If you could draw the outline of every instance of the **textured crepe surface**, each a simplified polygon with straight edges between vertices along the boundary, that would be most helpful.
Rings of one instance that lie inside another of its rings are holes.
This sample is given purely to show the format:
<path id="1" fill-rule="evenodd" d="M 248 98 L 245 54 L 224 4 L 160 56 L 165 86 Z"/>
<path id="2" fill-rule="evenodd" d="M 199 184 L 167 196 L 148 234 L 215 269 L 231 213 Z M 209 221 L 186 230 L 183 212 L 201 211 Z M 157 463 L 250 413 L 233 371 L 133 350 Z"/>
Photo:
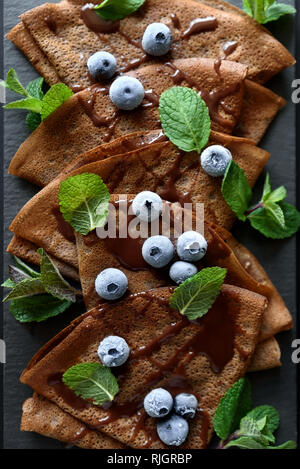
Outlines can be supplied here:
<path id="1" fill-rule="evenodd" d="M 225 8 L 217 2 L 218 10 L 202 3 L 189 0 L 172 0 L 172 2 L 163 2 L 159 0 L 148 0 L 145 5 L 134 14 L 120 21 L 120 31 L 134 40 L 140 42 L 144 31 L 147 25 L 154 22 L 164 22 L 171 28 L 174 40 L 171 52 L 167 60 L 201 56 L 217 59 L 224 54 L 223 48 L 226 43 L 234 41 L 238 43 L 236 50 L 230 54 L 230 59 L 246 64 L 248 68 L 248 76 L 259 82 L 264 82 L 284 68 L 293 64 L 295 60 L 286 49 L 262 27 L 248 17 L 229 7 Z M 83 1 L 69 2 L 64 1 L 59 4 L 45 4 L 21 15 L 22 21 L 25 25 L 38 46 L 59 75 L 61 80 L 71 86 L 80 85 L 85 88 L 90 82 L 87 74 L 86 61 L 91 54 L 100 49 L 106 50 L 114 54 L 118 59 L 119 70 L 127 66 L 131 61 L 141 59 L 145 53 L 138 46 L 134 45 L 118 32 L 107 34 L 96 34 L 87 28 L 80 17 L 81 7 L 87 2 Z M 219 23 L 215 30 L 194 34 L 182 40 L 182 32 L 186 30 L 193 19 L 214 16 Z M 180 29 L 174 25 L 171 19 L 171 13 L 176 14 L 180 21 Z M 8 37 L 16 44 L 18 37 L 14 30 Z M 24 45 L 18 41 L 27 56 L 29 48 L 24 40 Z"/>
<path id="2" fill-rule="evenodd" d="M 158 108 L 158 98 L 162 91 L 175 85 L 171 77 L 174 72 L 169 66 L 161 66 L 161 71 L 157 73 L 157 67 L 148 66 L 130 74 L 136 76 L 144 83 L 146 91 L 152 90 L 151 94 L 154 99 L 154 103 L 144 100 L 144 105 L 130 112 L 118 111 L 110 100 L 106 88 L 95 86 L 76 94 L 49 116 L 28 138 L 20 147 L 10 163 L 9 173 L 22 177 L 38 185 L 44 186 L 52 180 L 71 162 L 79 155 L 109 140 L 138 131 L 146 131 L 160 128 Z M 217 103 L 216 109 L 211 111 L 212 129 L 231 134 L 238 123 L 238 132 L 240 137 L 244 136 L 258 142 L 284 102 L 281 98 L 260 85 L 244 81 L 245 69 L 243 65 L 228 61 L 224 62 L 222 79 L 215 76 L 212 59 L 189 59 L 175 62 L 179 68 L 191 76 L 199 89 L 215 93 L 215 96 L 223 96 L 224 89 L 232 91 Z M 98 122 L 105 115 L 106 123 Z M 183 81 L 182 85 L 189 85 Z"/>
<path id="3" fill-rule="evenodd" d="M 109 192 L 118 194 L 135 193 L 145 190 L 154 191 L 170 202 L 178 202 L 204 203 L 205 221 L 214 222 L 229 229 L 234 221 L 234 215 L 224 200 L 220 190 L 221 179 L 211 177 L 202 170 L 199 161 L 199 156 L 196 152 L 186 153 L 181 152 L 169 141 L 152 144 L 123 155 L 117 155 L 103 160 L 88 164 L 68 174 L 69 176 L 89 172 L 98 174 L 106 184 Z M 10 228 L 16 235 L 42 247 L 53 256 L 74 267 L 78 268 L 77 254 L 72 233 L 64 233 L 71 228 L 63 219 L 60 213 L 58 203 L 58 194 L 61 181 L 67 177 L 63 175 L 49 184 L 28 202 L 21 210 L 12 223 Z M 227 147 L 232 152 L 233 158 L 244 170 L 247 176 L 249 183 L 253 186 L 266 163 L 269 154 L 253 145 L 225 136 L 213 134 L 214 141 L 225 142 Z"/>
<path id="4" fill-rule="evenodd" d="M 137 395 L 134 407 L 150 388 L 161 386 L 168 386 L 175 391 L 171 377 L 183 372 L 186 380 L 184 386 L 189 386 L 198 397 L 202 409 L 191 423 L 189 436 L 182 448 L 201 448 L 206 446 L 210 438 L 212 430 L 211 420 L 219 400 L 225 392 L 246 370 L 257 342 L 262 315 L 266 305 L 266 297 L 229 285 L 223 285 L 221 294 L 203 320 L 202 326 L 221 311 L 222 316 L 228 310 L 233 325 L 232 356 L 219 373 L 213 371 L 210 359 L 200 353 L 191 355 L 188 345 L 193 338 L 198 337 L 201 327 L 187 321 L 181 329 L 168 336 L 165 342 L 160 343 L 162 333 L 173 324 L 183 321 L 182 316 L 167 305 L 171 293 L 169 289 L 163 288 L 147 292 L 147 296 L 135 295 L 102 310 L 95 309 L 83 316 L 65 334 L 61 332 L 62 341 L 57 340 L 37 354 L 22 375 L 21 381 L 29 385 L 38 393 L 51 400 L 80 420 L 97 429 L 101 420 L 101 431 L 132 447 L 164 448 L 164 446 L 157 438 L 153 420 L 142 413 L 134 411 L 131 416 L 113 419 L 105 425 L 103 419 L 111 416 L 112 408 L 108 411 L 94 405 L 75 406 L 65 398 L 65 394 L 51 384 L 51 377 L 64 371 L 74 364 L 89 361 L 98 361 L 97 346 L 104 337 L 116 330 L 130 345 L 132 354 L 141 348 L 147 352 L 129 361 L 119 378 L 120 391 L 115 400 L 115 411 L 124 404 L 127 408 L 127 401 Z M 219 322 L 214 326 L 214 334 L 224 336 L 224 325 Z M 143 348 L 158 340 L 160 345 L 152 351 Z M 163 370 L 168 370 L 167 375 Z M 181 386 L 177 381 L 176 386 Z"/>

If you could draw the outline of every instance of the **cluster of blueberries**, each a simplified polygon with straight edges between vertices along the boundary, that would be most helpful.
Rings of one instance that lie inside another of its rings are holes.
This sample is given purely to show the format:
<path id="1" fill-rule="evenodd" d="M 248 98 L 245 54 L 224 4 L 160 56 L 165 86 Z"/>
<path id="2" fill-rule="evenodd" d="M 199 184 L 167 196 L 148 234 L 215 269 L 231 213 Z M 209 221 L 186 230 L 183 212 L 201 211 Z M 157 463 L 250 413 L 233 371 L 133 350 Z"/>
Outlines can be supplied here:
<path id="1" fill-rule="evenodd" d="M 198 402 L 194 394 L 184 393 L 177 394 L 174 399 L 170 393 L 166 390 L 161 388 L 157 388 L 148 393 L 144 400 L 144 408 L 147 414 L 151 417 L 160 419 L 157 424 L 157 431 L 160 439 L 167 445 L 178 446 L 182 444 L 187 437 L 189 430 L 189 426 L 186 419 L 194 418 L 198 406 Z M 127 343 L 122 337 L 116 336 L 108 336 L 102 340 L 98 348 L 98 355 L 103 365 L 110 367 L 117 367 L 123 365 L 128 359 L 130 353 L 130 349 Z"/>
<path id="2" fill-rule="evenodd" d="M 180 260 L 172 264 L 169 270 L 170 277 L 176 284 L 180 284 L 197 273 L 197 267 L 190 262 L 196 262 L 203 258 L 207 250 L 207 243 L 204 237 L 199 233 L 195 231 L 188 231 L 180 235 L 177 241 L 177 254 Z M 171 241 L 168 237 L 160 235 L 148 237 L 142 247 L 142 255 L 145 261 L 151 266 L 159 269 L 167 266 L 172 260 L 175 254 L 175 250 Z M 126 276 L 121 270 L 113 268 L 107 268 L 98 275 L 95 281 L 95 288 L 98 295 L 106 300 L 116 300 L 122 297 L 125 293 L 128 287 L 128 281 Z M 155 193 L 149 191 L 145 191 L 138 194 L 134 199 L 132 203 L 132 209 L 134 214 L 140 219 L 144 221 L 152 221 L 158 218 L 162 212 L 163 204 L 162 199 Z"/>
<path id="3" fill-rule="evenodd" d="M 112 101 L 120 110 L 132 110 L 139 106 L 143 100 L 145 92 L 142 83 L 137 79 L 133 77 L 121 76 L 114 81 L 110 88 L 109 94 Z M 145 30 L 142 41 L 142 47 L 147 54 L 155 56 L 161 56 L 166 54 L 170 49 L 172 41 L 172 35 L 170 29 L 164 23 L 152 23 Z M 90 75 L 97 81 L 111 79 L 116 72 L 117 66 L 116 58 L 110 53 L 104 51 L 100 51 L 93 54 L 87 61 L 87 65 Z"/>

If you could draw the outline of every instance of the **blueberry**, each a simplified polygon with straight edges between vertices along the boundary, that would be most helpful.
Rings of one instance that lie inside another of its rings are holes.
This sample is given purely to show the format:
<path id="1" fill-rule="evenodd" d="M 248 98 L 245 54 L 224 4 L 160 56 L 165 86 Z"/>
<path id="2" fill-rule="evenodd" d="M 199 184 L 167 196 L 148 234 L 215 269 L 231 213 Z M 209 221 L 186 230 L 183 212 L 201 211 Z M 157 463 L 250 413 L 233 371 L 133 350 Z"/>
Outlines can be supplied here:
<path id="1" fill-rule="evenodd" d="M 172 259 L 174 255 L 174 247 L 170 239 L 165 236 L 158 235 L 148 238 L 144 243 L 142 249 L 142 255 L 145 261 L 153 267 L 157 268 L 161 268 L 167 265 Z"/>
<path id="2" fill-rule="evenodd" d="M 144 408 L 148 415 L 152 417 L 158 418 L 165 417 L 169 414 L 173 406 L 173 399 L 170 393 L 166 389 L 158 388 L 153 390 L 147 394 L 144 400 Z"/>
<path id="3" fill-rule="evenodd" d="M 129 356 L 130 352 L 129 347 L 127 343 L 122 337 L 116 336 L 108 336 L 100 342 L 98 349 L 98 355 L 103 365 L 110 367 L 115 367 L 123 365 L 127 360 Z"/>
<path id="4" fill-rule="evenodd" d="M 213 145 L 208 147 L 202 152 L 201 157 L 201 165 L 204 171 L 211 176 L 216 177 L 223 176 L 228 166 L 232 159 L 232 155 L 230 151 L 226 148 L 220 145 Z"/>
<path id="5" fill-rule="evenodd" d="M 188 435 L 189 429 L 189 424 L 185 419 L 180 416 L 173 414 L 168 418 L 158 422 L 157 425 L 157 432 L 159 437 L 161 441 L 167 445 L 172 446 L 178 446 L 182 444 L 186 439 Z"/>
<path id="6" fill-rule="evenodd" d="M 175 283 L 180 284 L 197 273 L 197 268 L 193 264 L 182 261 L 178 261 L 173 264 L 172 265 L 169 272 L 170 277 Z"/>
<path id="7" fill-rule="evenodd" d="M 164 55 L 168 53 L 171 47 L 172 39 L 172 34 L 169 28 L 165 24 L 161 23 L 151 23 L 146 29 L 143 36 L 142 41 L 142 46 L 145 52 L 151 55 L 156 56 L 160 56 Z"/>
<path id="8" fill-rule="evenodd" d="M 179 236 L 177 243 L 177 251 L 178 255 L 182 260 L 187 261 L 191 261 L 193 262 L 198 261 L 203 258 L 206 253 L 207 249 L 207 243 L 204 237 L 200 233 L 193 231 L 188 231 Z"/>
<path id="9" fill-rule="evenodd" d="M 198 404 L 197 398 L 192 394 L 185 393 L 181 393 L 176 396 L 174 400 L 174 409 L 175 413 L 183 417 L 184 418 L 194 418 L 195 416 Z"/>
<path id="10" fill-rule="evenodd" d="M 137 79 L 133 77 L 125 76 L 121 76 L 114 81 L 110 87 L 109 94 L 111 100 L 119 109 L 124 110 L 132 110 L 138 107 L 143 101 L 145 92 L 142 83 Z"/>
<path id="11" fill-rule="evenodd" d="M 159 195 L 153 192 L 147 191 L 143 191 L 138 194 L 134 199 L 132 203 L 132 209 L 134 214 L 141 220 L 146 222 L 156 220 L 160 215 L 162 211 L 162 200 Z"/>
<path id="12" fill-rule="evenodd" d="M 111 54 L 107 52 L 103 51 L 99 51 L 90 56 L 87 62 L 87 66 L 91 76 L 96 80 L 106 79 L 110 79 L 116 72 L 117 64 L 115 57 Z"/>
<path id="13" fill-rule="evenodd" d="M 97 277 L 95 281 L 95 287 L 97 294 L 101 297 L 106 300 L 116 300 L 122 297 L 126 291 L 128 286 L 128 281 L 126 276 L 121 270 L 113 268 L 107 268 L 100 273 Z"/>

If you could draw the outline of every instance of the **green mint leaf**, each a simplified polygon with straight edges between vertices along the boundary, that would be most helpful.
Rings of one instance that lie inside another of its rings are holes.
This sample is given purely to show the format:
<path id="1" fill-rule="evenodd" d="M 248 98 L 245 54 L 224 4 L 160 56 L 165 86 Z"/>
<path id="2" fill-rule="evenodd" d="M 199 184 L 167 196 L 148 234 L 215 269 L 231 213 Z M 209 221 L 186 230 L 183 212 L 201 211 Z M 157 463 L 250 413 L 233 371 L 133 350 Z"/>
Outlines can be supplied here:
<path id="1" fill-rule="evenodd" d="M 278 446 L 270 446 L 266 449 L 296 449 L 297 447 L 297 446 L 296 442 L 290 440 Z"/>
<path id="2" fill-rule="evenodd" d="M 40 125 L 41 121 L 41 117 L 39 113 L 33 112 L 31 111 L 27 114 L 26 119 L 26 123 L 30 131 L 32 132 Z"/>
<path id="3" fill-rule="evenodd" d="M 268 238 L 277 239 L 284 239 L 292 236 L 299 230 L 300 226 L 300 212 L 293 206 L 283 201 L 278 203 L 283 212 L 285 221 L 285 227 L 283 228 L 275 221 L 268 211 L 264 208 L 259 208 L 251 213 L 247 217 L 251 224 L 251 226 L 260 232 Z"/>
<path id="4" fill-rule="evenodd" d="M 243 170 L 233 161 L 231 161 L 227 168 L 223 179 L 221 188 L 223 196 L 225 200 L 232 210 L 240 220 L 245 221 L 246 217 L 245 213 L 247 210 L 252 197 L 252 190 L 249 184 L 245 174 Z"/>
<path id="5" fill-rule="evenodd" d="M 169 301 L 170 305 L 173 309 L 178 310 L 183 315 L 187 316 L 191 321 L 201 317 L 207 313 L 212 306 L 220 292 L 220 290 L 225 278 L 227 270 L 223 268 L 215 267 L 208 268 L 205 268 L 176 288 Z"/>
<path id="6" fill-rule="evenodd" d="M 231 441 L 225 445 L 224 449 L 227 449 L 231 447 L 237 447 L 241 449 L 267 449 L 265 446 L 255 440 L 254 438 L 246 436 L 243 436 Z"/>
<path id="7" fill-rule="evenodd" d="M 285 199 L 287 195 L 287 192 L 284 186 L 281 186 L 275 190 L 267 197 L 266 201 L 276 203 L 281 201 Z"/>
<path id="8" fill-rule="evenodd" d="M 18 257 L 14 256 L 14 259 L 17 267 L 21 270 L 26 274 L 27 274 L 32 278 L 40 278 L 40 274 L 30 267 L 20 259 Z"/>
<path id="9" fill-rule="evenodd" d="M 24 109 L 35 112 L 40 113 L 41 111 L 41 101 L 35 98 L 29 97 L 24 99 L 16 101 L 11 102 L 4 106 L 4 109 Z"/>
<path id="10" fill-rule="evenodd" d="M 79 396 L 85 399 L 91 400 L 96 405 L 101 405 L 109 401 L 113 401 L 113 400 L 119 389 L 117 380 L 109 368 L 102 365 L 96 362 L 90 362 L 88 363 L 83 363 L 73 366 L 66 371 L 63 376 L 63 382 Z"/>
<path id="11" fill-rule="evenodd" d="M 251 386 L 249 380 L 244 377 L 238 381 L 230 388 L 229 388 L 224 396 L 220 401 L 214 416 L 213 421 L 214 429 L 217 434 L 222 440 L 226 440 L 229 436 L 232 433 L 239 428 L 241 419 L 251 410 Z"/>
<path id="12" fill-rule="evenodd" d="M 243 0 L 243 9 L 249 16 L 253 17 L 253 13 L 252 4 L 253 2 L 250 0 Z"/>
<path id="13" fill-rule="evenodd" d="M 269 445 L 269 441 L 267 437 L 265 437 L 262 433 L 263 428 L 265 427 L 267 418 L 265 417 L 257 421 L 251 418 L 246 416 L 241 420 L 240 425 L 239 435 L 241 436 L 245 436 L 250 437 L 256 440 L 256 441 L 264 446 L 268 446 Z"/>
<path id="14" fill-rule="evenodd" d="M 41 262 L 40 266 L 41 272 L 41 280 L 46 292 L 62 300 L 67 300 L 71 302 L 76 302 L 76 297 L 75 290 L 61 275 L 58 269 L 49 256 L 42 248 L 37 250 L 41 257 Z"/>
<path id="15" fill-rule="evenodd" d="M 271 194 L 271 191 L 270 176 L 268 172 L 266 175 L 263 191 L 262 202 L 265 202 L 270 194 Z"/>
<path id="16" fill-rule="evenodd" d="M 277 429 L 279 427 L 280 419 L 278 411 L 272 406 L 267 405 L 264 405 L 256 407 L 249 412 L 246 416 L 251 418 L 255 420 L 259 420 L 263 418 L 263 417 L 267 417 L 266 425 L 266 429 L 267 429 L 272 433 L 274 433 Z"/>
<path id="17" fill-rule="evenodd" d="M 85 235 L 97 227 L 103 226 L 106 221 L 108 213 L 108 204 L 110 199 L 110 195 L 106 186 L 98 175 L 91 173 L 83 173 L 83 174 L 72 176 L 63 181 L 60 186 L 59 196 L 60 210 L 65 220 L 70 223 L 74 230 L 79 233 Z"/>
<path id="18" fill-rule="evenodd" d="M 175 146 L 187 152 L 196 151 L 200 153 L 203 148 L 207 145 L 209 139 L 211 127 L 211 122 L 208 108 L 202 98 L 192 89 L 184 87 L 172 87 L 161 94 L 159 102 L 159 110 L 161 123 L 165 134 Z"/>
<path id="19" fill-rule="evenodd" d="M 295 14 L 297 10 L 293 7 L 289 5 L 281 3 L 275 3 L 272 5 L 267 9 L 265 18 L 262 24 L 265 24 L 269 22 L 278 20 L 279 18 L 288 14 Z"/>
<path id="20" fill-rule="evenodd" d="M 68 99 L 73 95 L 72 90 L 63 83 L 60 83 L 53 85 L 43 98 L 40 111 L 42 120 L 46 119 L 47 117 L 59 107 Z"/>
<path id="21" fill-rule="evenodd" d="M 29 83 L 26 88 L 26 90 L 29 94 L 30 96 L 40 100 L 42 100 L 44 96 L 44 94 L 42 90 L 43 82 L 44 84 L 44 79 L 41 77 L 38 78 L 30 82 Z"/>
<path id="22" fill-rule="evenodd" d="M 29 97 L 29 93 L 28 92 L 22 85 L 19 80 L 16 72 L 14 69 L 10 69 L 7 74 L 6 81 L 1 83 L 6 87 L 12 91 L 16 93 L 24 96 Z"/>
<path id="23" fill-rule="evenodd" d="M 4 301 L 8 301 L 8 300 L 25 298 L 31 296 L 43 293 L 45 293 L 45 290 L 43 285 L 41 281 L 41 279 L 37 278 L 35 279 L 27 279 L 23 280 L 17 284 L 15 286 L 12 290 L 3 300 Z"/>
<path id="24" fill-rule="evenodd" d="M 20 299 L 12 300 L 9 308 L 11 313 L 15 318 L 17 320 L 22 323 L 33 322 L 40 322 L 52 317 L 56 316 L 62 313 L 71 306 L 71 302 L 64 300 L 60 300 L 48 294 L 42 294 Z"/>
<path id="25" fill-rule="evenodd" d="M 5 288 L 10 288 L 10 289 L 15 287 L 16 284 L 9 278 L 0 285 Z"/>
<path id="26" fill-rule="evenodd" d="M 95 6 L 94 8 L 97 12 L 99 16 L 106 20 L 118 20 L 123 18 L 133 13 L 139 9 L 145 2 L 145 0 L 105 0 L 100 4 Z"/>
<path id="27" fill-rule="evenodd" d="M 19 283 L 24 280 L 32 278 L 29 275 L 22 270 L 14 266 L 10 265 L 8 265 L 8 269 L 9 275 L 10 280 L 15 284 Z"/>
<path id="28" fill-rule="evenodd" d="M 264 207 L 266 211 L 280 227 L 284 229 L 285 227 L 285 221 L 284 214 L 280 206 L 274 202 L 268 201 L 264 204 L 266 206 Z"/>

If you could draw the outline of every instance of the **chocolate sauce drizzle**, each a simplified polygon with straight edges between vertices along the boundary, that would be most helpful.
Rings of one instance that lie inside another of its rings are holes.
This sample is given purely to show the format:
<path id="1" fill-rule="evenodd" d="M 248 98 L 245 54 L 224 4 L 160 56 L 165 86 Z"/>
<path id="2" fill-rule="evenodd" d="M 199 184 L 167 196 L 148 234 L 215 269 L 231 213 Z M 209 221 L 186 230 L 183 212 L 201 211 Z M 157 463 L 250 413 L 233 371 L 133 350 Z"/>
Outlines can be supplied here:
<path id="1" fill-rule="evenodd" d="M 182 33 L 181 37 L 184 39 L 189 38 L 191 35 L 201 33 L 199 32 L 203 32 L 214 31 L 218 26 L 218 22 L 216 18 L 212 16 L 208 17 L 202 18 L 197 18 L 191 21 L 189 27 Z"/>
<path id="2" fill-rule="evenodd" d="M 236 49 L 238 45 L 238 42 L 234 41 L 229 41 L 224 45 L 223 50 L 224 53 L 222 57 L 214 61 L 214 68 L 217 74 L 220 76 L 220 69 L 222 62 L 222 60 L 226 60 L 228 56 L 232 54 Z"/>

